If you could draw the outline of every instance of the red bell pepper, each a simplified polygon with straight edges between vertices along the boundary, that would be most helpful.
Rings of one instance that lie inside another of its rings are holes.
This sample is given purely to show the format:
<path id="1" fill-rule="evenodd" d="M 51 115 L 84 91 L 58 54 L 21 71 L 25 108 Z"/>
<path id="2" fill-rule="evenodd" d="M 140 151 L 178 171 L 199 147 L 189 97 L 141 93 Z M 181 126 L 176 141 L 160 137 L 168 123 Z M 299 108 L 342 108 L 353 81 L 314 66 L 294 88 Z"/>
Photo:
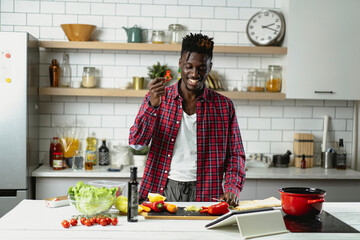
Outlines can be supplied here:
<path id="1" fill-rule="evenodd" d="M 150 207 L 153 211 L 158 212 L 162 211 L 164 209 L 165 205 L 164 201 L 157 201 L 152 203 L 144 202 L 141 204 L 148 207 Z"/>
<path id="2" fill-rule="evenodd" d="M 212 215 L 222 215 L 229 212 L 229 207 L 228 203 L 224 202 L 223 202 L 216 204 L 209 207 L 202 207 L 202 211 L 201 209 L 200 213 L 207 212 Z"/>

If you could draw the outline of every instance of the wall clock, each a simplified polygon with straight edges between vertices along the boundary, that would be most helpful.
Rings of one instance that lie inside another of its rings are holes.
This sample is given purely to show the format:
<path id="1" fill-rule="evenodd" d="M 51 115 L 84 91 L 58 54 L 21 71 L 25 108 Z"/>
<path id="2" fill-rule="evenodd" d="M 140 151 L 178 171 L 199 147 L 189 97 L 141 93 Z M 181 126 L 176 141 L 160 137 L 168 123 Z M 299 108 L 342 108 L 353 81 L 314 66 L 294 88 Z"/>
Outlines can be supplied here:
<path id="1" fill-rule="evenodd" d="M 256 13 L 252 16 L 248 22 L 246 29 L 247 36 L 250 41 L 255 45 L 260 46 L 277 46 L 281 45 L 285 35 L 285 21 L 283 15 L 279 12 L 272 10 L 263 10 Z"/>

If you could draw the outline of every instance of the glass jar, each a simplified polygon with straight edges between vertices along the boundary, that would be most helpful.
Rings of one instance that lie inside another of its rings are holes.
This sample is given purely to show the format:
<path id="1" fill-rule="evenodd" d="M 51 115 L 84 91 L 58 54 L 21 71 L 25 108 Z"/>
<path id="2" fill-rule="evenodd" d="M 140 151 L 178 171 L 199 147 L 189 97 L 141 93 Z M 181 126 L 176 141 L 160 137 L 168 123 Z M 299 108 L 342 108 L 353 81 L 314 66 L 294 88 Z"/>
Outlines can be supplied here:
<path id="1" fill-rule="evenodd" d="M 84 67 L 83 70 L 82 82 L 82 86 L 86 88 L 91 88 L 96 86 L 95 75 L 95 68 L 93 67 Z"/>
<path id="2" fill-rule="evenodd" d="M 250 71 L 248 75 L 248 91 L 253 92 L 261 92 L 265 91 L 265 84 L 266 76 L 266 72 L 265 72 L 261 70 L 257 70 L 253 71 Z"/>
<path id="3" fill-rule="evenodd" d="M 183 33 L 183 29 L 184 29 L 182 25 L 178 24 L 171 24 L 168 26 L 169 34 L 169 43 L 172 44 L 178 44 L 182 42 Z"/>
<path id="4" fill-rule="evenodd" d="M 265 91 L 266 77 L 266 71 L 264 71 L 259 69 L 255 71 L 255 77 L 256 81 L 255 83 L 256 87 L 256 91 L 259 92 L 263 92 Z"/>
<path id="5" fill-rule="evenodd" d="M 163 44 L 165 41 L 165 33 L 164 31 L 154 30 L 152 33 L 152 43 L 159 44 Z"/>
<path id="6" fill-rule="evenodd" d="M 63 169 L 63 156 L 62 152 L 54 152 L 53 155 L 53 170 L 59 170 Z"/>
<path id="7" fill-rule="evenodd" d="M 80 171 L 84 170 L 84 160 L 83 151 L 79 150 L 75 150 L 74 153 L 72 165 L 72 169 L 75 171 Z"/>
<path id="8" fill-rule="evenodd" d="M 125 165 L 123 166 L 130 165 L 131 161 L 131 154 L 129 150 L 129 147 L 124 145 L 115 145 L 112 150 L 110 154 L 111 164 L 114 165 L 118 166 Z"/>
<path id="9" fill-rule="evenodd" d="M 251 92 L 255 91 L 255 72 L 253 71 L 249 71 L 247 77 L 248 84 L 247 89 L 250 93 Z"/>
<path id="10" fill-rule="evenodd" d="M 268 68 L 267 81 L 266 86 L 266 90 L 269 92 L 279 92 L 281 91 L 282 79 L 282 72 L 281 74 L 282 67 L 277 65 L 269 65 Z"/>

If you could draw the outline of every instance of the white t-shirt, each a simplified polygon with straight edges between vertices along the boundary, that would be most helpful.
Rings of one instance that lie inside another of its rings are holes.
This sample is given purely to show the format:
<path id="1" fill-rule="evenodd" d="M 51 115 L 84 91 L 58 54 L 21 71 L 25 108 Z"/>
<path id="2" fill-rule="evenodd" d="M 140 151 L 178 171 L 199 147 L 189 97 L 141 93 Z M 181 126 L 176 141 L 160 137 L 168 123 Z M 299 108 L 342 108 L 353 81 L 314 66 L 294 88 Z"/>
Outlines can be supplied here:
<path id="1" fill-rule="evenodd" d="M 182 116 L 178 134 L 176 138 L 170 169 L 169 173 L 168 178 L 177 181 L 185 182 L 192 181 L 196 181 L 197 171 L 197 143 L 196 136 L 197 138 L 196 125 L 196 113 L 192 115 L 186 114 L 184 110 Z"/>

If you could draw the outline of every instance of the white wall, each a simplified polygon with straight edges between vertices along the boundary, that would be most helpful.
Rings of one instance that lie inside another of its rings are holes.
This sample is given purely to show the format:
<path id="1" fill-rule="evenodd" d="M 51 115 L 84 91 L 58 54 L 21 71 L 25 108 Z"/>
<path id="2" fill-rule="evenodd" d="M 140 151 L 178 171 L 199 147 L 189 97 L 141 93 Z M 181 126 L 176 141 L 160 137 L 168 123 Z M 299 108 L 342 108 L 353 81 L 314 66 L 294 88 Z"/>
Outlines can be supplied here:
<path id="1" fill-rule="evenodd" d="M 230 45 L 251 45 L 246 37 L 245 28 L 248 19 L 256 12 L 264 8 L 275 8 L 281 11 L 283 1 L 265 0 L 140 0 L 132 1 L 128 0 L 116 1 L 109 0 L 27 1 L 1 0 L 1 31 L 27 31 L 41 40 L 67 40 L 59 25 L 63 23 L 85 23 L 97 25 L 96 39 L 100 41 L 126 42 L 126 34 L 122 27 L 131 27 L 135 24 L 149 31 L 149 40 L 153 29 L 167 29 L 168 24 L 177 23 L 184 25 L 189 32 L 202 32 L 214 37 L 215 44 Z M 239 101 L 234 101 L 236 108 L 245 147 L 246 153 L 257 153 L 274 154 L 285 153 L 287 149 L 293 150 L 293 132 L 312 132 L 315 136 L 315 153 L 318 164 L 323 126 L 323 115 L 330 115 L 328 145 L 343 137 L 351 160 L 353 109 L 353 101 L 294 100 L 278 101 Z M 46 162 L 50 139 L 57 134 L 57 129 L 52 126 L 64 125 L 79 126 L 84 147 L 84 139 L 94 131 L 98 140 L 105 136 L 111 144 L 119 143 L 127 144 L 128 133 L 142 100 L 141 98 L 77 97 L 58 97 L 42 96 L 40 106 L 40 153 L 40 162 Z M 168 64 L 173 71 L 177 70 L 179 53 L 138 52 L 132 51 L 68 50 L 74 78 L 81 78 L 83 66 L 97 67 L 98 87 L 111 88 L 124 86 L 131 82 L 132 76 L 147 76 L 147 67 L 157 62 Z M 284 58 L 277 56 L 269 56 L 242 54 L 214 54 L 213 67 L 220 75 L 226 86 L 237 86 L 242 75 L 253 69 L 266 69 L 269 64 L 282 64 Z M 54 57 L 61 62 L 63 51 L 42 49 L 40 56 L 40 86 L 49 86 L 48 67 Z"/>

